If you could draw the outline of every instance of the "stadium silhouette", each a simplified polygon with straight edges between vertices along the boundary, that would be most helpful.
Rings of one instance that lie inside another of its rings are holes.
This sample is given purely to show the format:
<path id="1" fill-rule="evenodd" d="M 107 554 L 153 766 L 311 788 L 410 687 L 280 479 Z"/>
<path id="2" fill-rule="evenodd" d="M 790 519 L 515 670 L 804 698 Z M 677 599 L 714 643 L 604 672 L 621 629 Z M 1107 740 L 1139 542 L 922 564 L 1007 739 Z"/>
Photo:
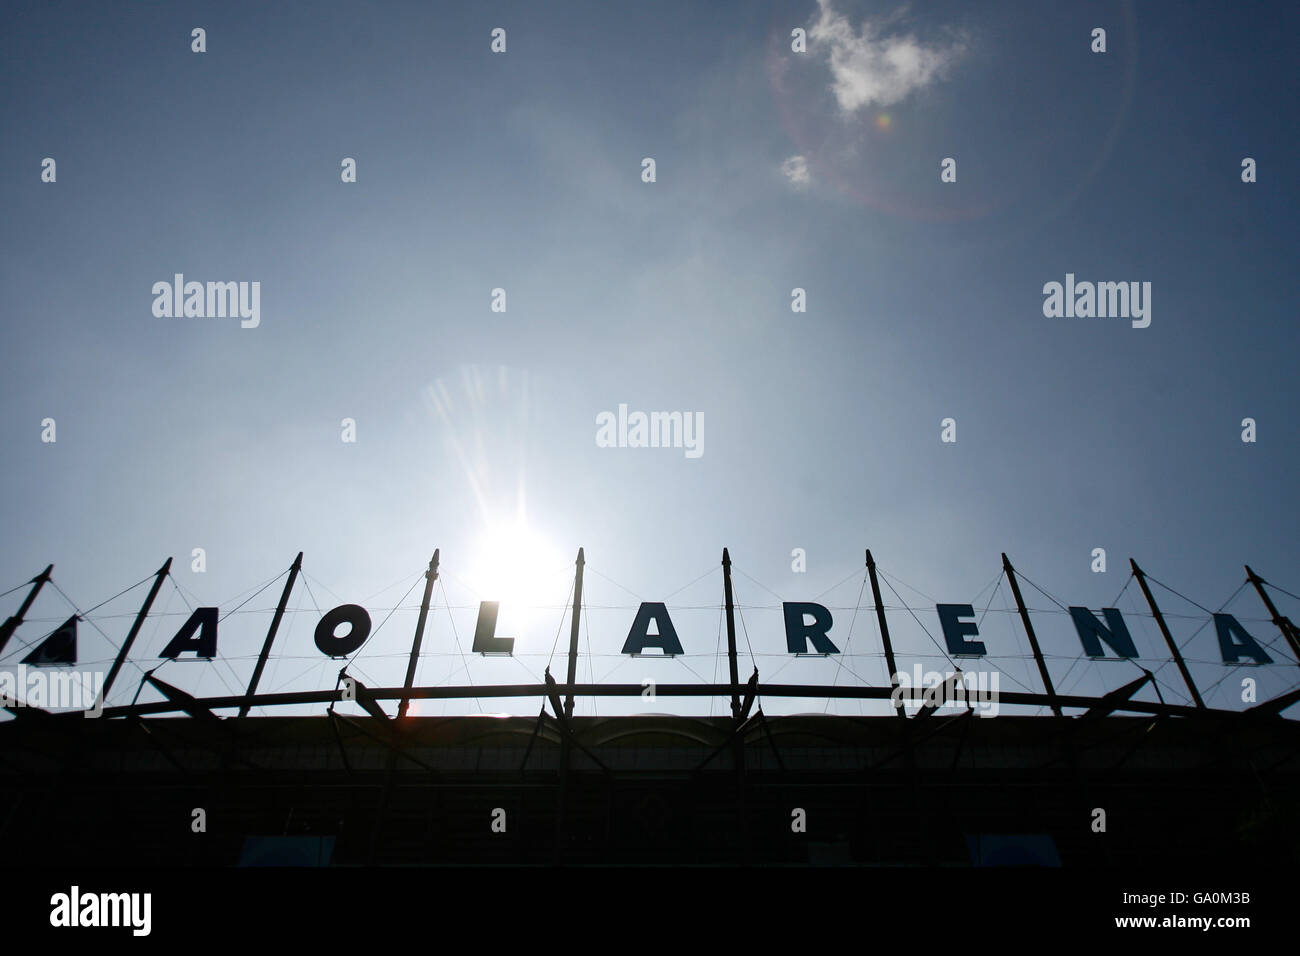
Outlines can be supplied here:
<path id="1" fill-rule="evenodd" d="M 256 690 L 302 559 L 295 560 L 248 689 L 243 695 L 197 698 L 147 672 L 143 679 L 162 699 L 103 708 L 103 720 L 15 705 L 0 731 L 5 802 L 1 837 L 17 858 L 153 866 L 496 864 L 702 864 L 1139 866 L 1147 863 L 1248 865 L 1299 860 L 1300 727 L 1282 713 L 1300 698 L 1298 689 L 1240 711 L 1206 708 L 1171 637 L 1168 643 L 1195 699 L 1191 706 L 1136 699 L 1151 673 L 1102 696 L 1063 695 L 1054 690 L 1009 560 L 1004 563 L 1046 692 L 1003 692 L 1000 703 L 1050 708 L 1046 716 L 943 714 L 936 700 L 876 716 L 766 715 L 762 697 L 890 701 L 895 687 L 774 684 L 739 677 L 729 556 L 723 550 L 729 681 L 658 685 L 660 698 L 713 697 L 729 700 L 730 716 L 574 716 L 575 698 L 642 697 L 641 684 L 580 683 L 575 679 L 584 556 L 577 557 L 567 677 L 534 684 L 417 687 L 413 682 L 439 557 L 431 561 L 405 682 L 401 687 L 367 687 L 343 669 L 334 689 L 267 694 Z M 409 715 L 411 700 L 544 699 L 538 717 Z M 160 570 L 103 689 L 112 685 L 171 562 Z M 891 673 L 898 674 L 871 552 L 866 565 Z M 1297 630 L 1273 605 L 1257 575 L 1247 574 L 1294 652 Z M 252 708 L 324 706 L 317 716 L 249 716 Z M 11 636 L 49 573 L 48 567 L 3 633 Z M 352 700 L 364 713 L 346 714 L 335 705 Z"/>

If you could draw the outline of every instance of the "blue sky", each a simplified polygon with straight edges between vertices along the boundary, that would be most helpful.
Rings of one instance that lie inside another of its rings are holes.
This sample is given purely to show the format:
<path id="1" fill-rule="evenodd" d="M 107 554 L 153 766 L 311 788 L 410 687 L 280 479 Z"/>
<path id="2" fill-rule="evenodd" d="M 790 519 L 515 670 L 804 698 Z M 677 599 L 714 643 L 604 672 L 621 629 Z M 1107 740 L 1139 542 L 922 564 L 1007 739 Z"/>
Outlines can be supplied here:
<path id="1" fill-rule="evenodd" d="M 867 546 L 936 638 L 935 601 L 991 606 L 981 631 L 1006 678 L 1039 688 L 1005 584 L 989 595 L 1004 549 L 1020 571 L 1068 605 L 1111 606 L 1133 556 L 1153 576 L 1214 611 L 1236 589 L 1246 564 L 1297 593 L 1296 250 L 1294 7 L 1194 3 L 873 4 L 833 3 L 587 4 L 13 4 L 0 49 L 0 211 L 5 547 L 0 588 L 14 587 L 53 561 L 55 582 L 84 610 L 152 572 L 171 554 L 187 600 L 228 609 L 303 552 L 312 594 L 300 587 L 263 689 L 330 687 L 337 669 L 312 646 L 317 604 L 364 603 L 377 626 L 440 547 L 445 579 L 426 639 L 421 683 L 524 681 L 539 676 L 561 626 L 576 551 L 586 547 L 589 636 L 580 674 L 598 679 L 681 681 L 717 674 L 720 548 L 730 547 L 745 621 L 741 671 L 807 682 L 886 679 L 868 589 L 854 618 Z M 1249 587 L 1229 606 L 1279 663 L 1245 672 L 1223 667 L 1204 611 L 1156 588 L 1212 706 L 1237 706 L 1241 675 L 1256 677 L 1262 698 L 1294 686 L 1294 665 Z M 523 512 L 535 570 L 523 591 L 557 606 L 531 614 L 503 605 L 501 631 L 518 637 L 516 659 L 464 657 L 503 532 Z M 158 676 L 204 695 L 244 686 L 279 589 L 274 585 L 221 625 L 221 664 L 167 663 Z M 260 281 L 261 322 L 153 316 L 151 287 L 178 272 L 195 281 Z M 1152 282 L 1152 321 L 1044 317 L 1042 286 L 1070 273 L 1081 280 Z M 704 451 L 596 447 L 595 417 L 619 407 L 702 414 Z M 1026 585 L 1058 689 L 1092 693 L 1133 679 L 1133 664 L 1083 664 L 1068 617 Z M 792 659 L 785 655 L 778 598 L 831 605 L 842 659 Z M 667 599 L 688 657 L 656 662 L 619 656 L 638 601 Z M 419 586 L 357 659 L 363 681 L 400 683 Z M 98 610 L 81 630 L 83 662 L 110 660 L 144 588 Z M 169 582 L 133 656 L 147 667 L 185 617 L 184 601 Z M 948 664 L 886 589 L 895 641 L 905 663 Z M 1146 661 L 1168 656 L 1133 584 L 1119 603 Z M 47 590 L 17 637 L 30 644 L 71 609 Z M 1171 665 L 1159 673 L 1167 700 L 1187 698 Z M 112 697 L 130 699 L 141 671 L 130 667 Z M 707 713 L 695 700 L 662 702 L 653 709 Z M 785 701 L 768 710 L 822 710 L 826 702 Z M 942 158 L 957 159 L 957 182 L 940 183 Z M 940 420 L 957 420 L 957 443 L 940 442 Z M 488 49 L 493 27 L 508 31 L 504 55 Z M 1257 160 L 1258 182 L 1241 182 L 1241 158 Z M 809 31 L 808 52 L 790 51 L 793 28 Z M 533 714 L 536 700 L 481 706 Z M 191 53 L 191 28 L 206 29 L 207 52 Z M 340 182 L 342 158 L 357 160 L 357 182 Z M 1089 571 L 1095 547 L 1107 549 L 1107 573 Z M 1096 26 L 1107 29 L 1107 53 L 1089 50 Z M 57 160 L 57 182 L 41 182 L 42 158 Z M 340 441 L 342 419 L 357 421 L 357 442 Z M 1257 421 L 1258 441 L 1240 441 L 1244 417 Z M 806 289 L 807 312 L 790 311 L 794 287 Z M 656 182 L 641 182 L 642 158 L 656 159 Z M 40 441 L 44 418 L 56 419 L 57 442 Z M 806 549 L 807 572 L 791 571 L 793 548 Z M 206 549 L 207 572 L 189 570 L 196 547 Z M 507 311 L 489 309 L 496 287 L 507 290 Z"/>

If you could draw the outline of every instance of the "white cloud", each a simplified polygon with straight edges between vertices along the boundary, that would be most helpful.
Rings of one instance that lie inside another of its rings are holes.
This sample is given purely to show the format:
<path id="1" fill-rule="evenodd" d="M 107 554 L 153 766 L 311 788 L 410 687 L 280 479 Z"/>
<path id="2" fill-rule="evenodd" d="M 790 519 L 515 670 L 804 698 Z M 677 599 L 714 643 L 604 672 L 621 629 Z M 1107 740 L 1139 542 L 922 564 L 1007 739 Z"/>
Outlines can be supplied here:
<path id="1" fill-rule="evenodd" d="M 865 21 L 856 33 L 848 19 L 831 8 L 830 0 L 818 0 L 820 15 L 808 33 L 815 49 L 820 48 L 826 55 L 832 74 L 832 88 L 841 110 L 847 114 L 868 106 L 888 106 L 940 78 L 965 50 L 965 43 L 959 38 L 948 44 L 924 44 L 910 34 L 884 35 L 884 30 L 896 17 Z"/>
<path id="2" fill-rule="evenodd" d="M 806 188 L 810 182 L 810 175 L 805 157 L 801 155 L 794 155 L 782 162 L 779 170 L 795 188 Z"/>

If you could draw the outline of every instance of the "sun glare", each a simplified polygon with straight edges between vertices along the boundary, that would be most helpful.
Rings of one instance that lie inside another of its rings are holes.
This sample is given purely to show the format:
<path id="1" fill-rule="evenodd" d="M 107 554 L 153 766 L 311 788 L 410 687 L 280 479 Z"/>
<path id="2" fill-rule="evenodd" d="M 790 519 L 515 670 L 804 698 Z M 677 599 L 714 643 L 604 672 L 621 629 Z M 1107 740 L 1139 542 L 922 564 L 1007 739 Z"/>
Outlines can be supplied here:
<path id="1" fill-rule="evenodd" d="M 467 582 L 486 601 L 497 601 L 500 605 L 500 624 L 498 632 L 521 638 L 540 623 L 557 624 L 572 595 L 566 592 L 572 578 L 574 555 L 567 555 L 536 530 L 521 522 L 498 522 L 490 524 L 478 541 Z M 521 633 L 511 634 L 508 628 L 518 628 Z"/>

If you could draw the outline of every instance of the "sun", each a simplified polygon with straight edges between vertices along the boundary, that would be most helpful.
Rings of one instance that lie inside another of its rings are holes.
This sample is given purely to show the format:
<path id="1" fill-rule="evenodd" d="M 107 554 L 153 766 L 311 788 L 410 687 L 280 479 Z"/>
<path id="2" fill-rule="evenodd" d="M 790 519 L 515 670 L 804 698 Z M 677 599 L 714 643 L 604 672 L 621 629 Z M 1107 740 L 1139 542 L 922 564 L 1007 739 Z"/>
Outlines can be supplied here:
<path id="1" fill-rule="evenodd" d="M 574 554 L 568 556 L 547 537 L 521 519 L 489 522 L 474 547 L 467 582 L 484 601 L 496 601 L 500 604 L 498 634 L 520 639 L 542 624 L 557 626 L 572 595 L 566 592 L 572 579 Z"/>

